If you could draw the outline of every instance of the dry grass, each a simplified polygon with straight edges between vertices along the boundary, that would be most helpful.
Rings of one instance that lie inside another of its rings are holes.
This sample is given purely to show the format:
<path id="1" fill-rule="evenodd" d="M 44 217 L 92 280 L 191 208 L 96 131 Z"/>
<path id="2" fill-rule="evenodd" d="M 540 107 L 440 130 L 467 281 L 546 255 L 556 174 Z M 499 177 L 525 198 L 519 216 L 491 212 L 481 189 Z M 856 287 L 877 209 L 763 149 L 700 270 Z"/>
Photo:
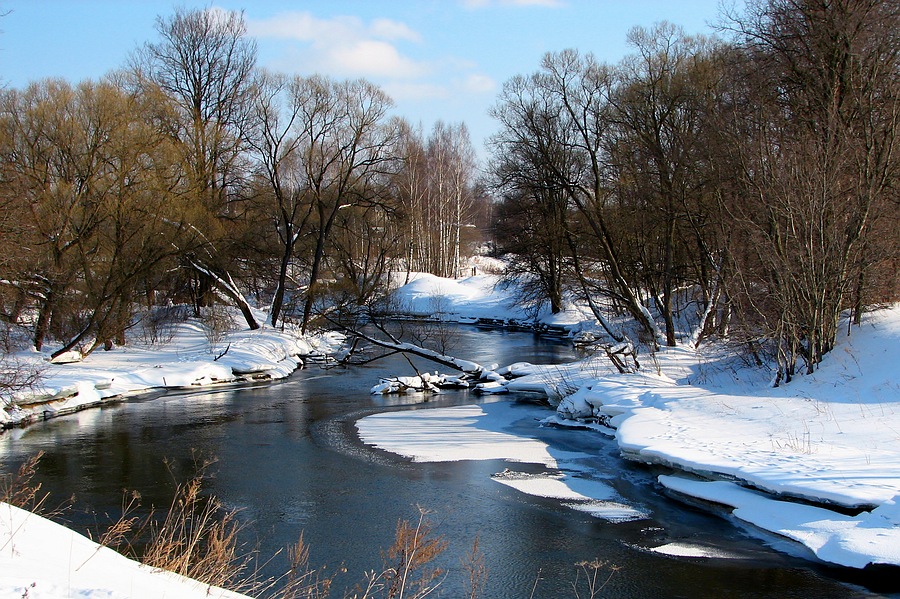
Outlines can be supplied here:
<path id="1" fill-rule="evenodd" d="M 372 571 L 367 574 L 365 583 L 352 595 L 352 599 L 421 599 L 435 592 L 443 580 L 445 574 L 442 569 L 430 565 L 447 547 L 446 541 L 441 537 L 432 535 L 433 529 L 427 518 L 427 511 L 419 507 L 419 517 L 415 527 L 407 520 L 398 521 L 393 545 L 382 554 L 384 569 L 379 573 Z"/>
<path id="2" fill-rule="evenodd" d="M 37 466 L 44 453 L 40 452 L 33 456 L 21 465 L 15 474 L 5 475 L 0 479 L 0 500 L 20 508 L 35 512 L 46 498 L 46 494 L 39 497 L 41 483 L 32 484 L 32 480 L 36 473 Z"/>
<path id="3" fill-rule="evenodd" d="M 310 549 L 301 536 L 296 544 L 286 548 L 289 564 L 288 570 L 277 579 L 263 579 L 259 572 L 263 566 L 258 559 L 258 551 L 242 543 L 239 538 L 243 525 L 238 519 L 238 510 L 225 508 L 217 497 L 204 494 L 204 487 L 212 461 L 198 461 L 196 475 L 187 482 L 176 485 L 173 499 L 160 522 L 154 510 L 142 518 L 133 514 L 140 506 L 141 497 L 136 491 L 126 495 L 119 519 L 100 535 L 98 543 L 116 550 L 149 566 L 177 573 L 210 585 L 254 596 L 266 596 L 278 599 L 327 599 L 336 574 L 326 574 L 324 569 L 312 569 L 309 564 Z"/>
<path id="4" fill-rule="evenodd" d="M 187 482 L 177 486 L 175 496 L 161 524 L 151 519 L 149 525 L 150 541 L 143 554 L 142 561 L 147 565 L 177 573 L 211 585 L 238 590 L 244 586 L 241 580 L 251 564 L 254 556 L 253 552 L 245 551 L 239 542 L 238 535 L 241 529 L 236 510 L 226 510 L 217 498 L 204 496 L 202 492 L 204 476 L 202 472 Z"/>

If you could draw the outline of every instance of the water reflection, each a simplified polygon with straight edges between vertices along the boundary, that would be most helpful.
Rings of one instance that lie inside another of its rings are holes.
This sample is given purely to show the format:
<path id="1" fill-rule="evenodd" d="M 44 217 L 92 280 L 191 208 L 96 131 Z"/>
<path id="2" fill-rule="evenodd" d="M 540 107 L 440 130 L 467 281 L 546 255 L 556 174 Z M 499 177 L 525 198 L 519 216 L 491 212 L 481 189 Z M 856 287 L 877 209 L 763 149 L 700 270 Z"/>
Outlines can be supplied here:
<path id="1" fill-rule="evenodd" d="M 653 471 L 620 461 L 614 442 L 586 432 L 541 429 L 540 438 L 556 451 L 591 454 L 579 464 L 608 481 L 618 495 L 652 515 L 645 520 L 611 523 L 561 506 L 557 501 L 525 495 L 490 478 L 508 465 L 497 461 L 419 464 L 365 446 L 355 437 L 355 422 L 364 415 L 388 409 L 422 409 L 481 401 L 467 392 L 444 393 L 421 405 L 418 398 L 372 398 L 367 392 L 380 376 L 411 374 L 403 358 L 395 357 L 365 367 L 324 371 L 311 368 L 276 386 L 135 401 L 72 415 L 0 436 L 1 469 L 7 473 L 39 449 L 46 452 L 39 475 L 44 488 L 60 499 L 75 493 L 78 503 L 67 519 L 82 531 L 118 517 L 124 490 L 137 490 L 147 506 L 168 506 L 175 481 L 184 481 L 198 472 L 198 456 L 218 458 L 208 488 L 247 523 L 244 540 L 267 557 L 296 541 L 301 532 L 312 548 L 311 563 L 348 569 L 336 588 L 348 588 L 360 580 L 363 571 L 381 566 L 380 549 L 391 545 L 397 520 L 415 518 L 419 505 L 431 511 L 436 530 L 450 541 L 450 550 L 438 563 L 449 571 L 442 597 L 460 596 L 465 577 L 459 561 L 477 537 L 490 571 L 483 597 L 530 597 L 571 597 L 575 562 L 599 557 L 623 568 L 604 591 L 604 597 L 863 597 L 871 594 L 835 581 L 830 572 L 770 549 L 746 532 L 719 518 L 672 503 L 658 493 Z M 479 362 L 559 362 L 573 357 L 569 346 L 538 340 L 531 334 L 461 328 L 455 353 Z M 719 548 L 728 559 L 683 558 L 655 553 L 646 548 L 676 542 Z M 286 567 L 286 558 L 281 554 L 266 565 L 265 573 L 275 575 Z M 522 471 L 540 472 L 544 467 L 521 465 Z"/>

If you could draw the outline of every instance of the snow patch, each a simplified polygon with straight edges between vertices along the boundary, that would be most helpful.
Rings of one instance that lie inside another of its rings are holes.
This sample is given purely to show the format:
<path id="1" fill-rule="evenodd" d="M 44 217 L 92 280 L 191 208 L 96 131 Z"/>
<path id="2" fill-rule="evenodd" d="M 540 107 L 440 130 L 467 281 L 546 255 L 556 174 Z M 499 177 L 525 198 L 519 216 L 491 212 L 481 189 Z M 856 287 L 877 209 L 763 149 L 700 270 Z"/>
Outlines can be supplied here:
<path id="1" fill-rule="evenodd" d="M 0 503 L 0 597 L 27 597 L 31 599 L 58 599 L 72 597 L 87 599 L 163 599 L 169 597 L 184 599 L 241 599 L 246 596 L 201 583 L 173 573 L 151 568 L 128 559 L 108 548 L 101 546 L 69 529 L 34 514 L 5 503 Z"/>

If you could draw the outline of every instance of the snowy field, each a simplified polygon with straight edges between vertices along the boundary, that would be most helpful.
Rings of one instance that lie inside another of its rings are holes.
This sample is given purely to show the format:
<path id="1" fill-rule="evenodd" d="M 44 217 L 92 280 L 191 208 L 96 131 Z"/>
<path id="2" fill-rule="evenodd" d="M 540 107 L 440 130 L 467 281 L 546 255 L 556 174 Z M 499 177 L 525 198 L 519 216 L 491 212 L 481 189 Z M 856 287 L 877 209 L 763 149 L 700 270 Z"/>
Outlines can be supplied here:
<path id="1" fill-rule="evenodd" d="M 735 517 L 803 544 L 824 561 L 860 569 L 870 563 L 900 565 L 900 385 L 893 356 L 900 341 L 900 305 L 867 314 L 862 326 L 841 337 L 816 374 L 798 377 L 789 385 L 772 389 L 768 372 L 746 368 L 713 346 L 696 351 L 685 346 L 658 352 L 655 361 L 644 356 L 642 373 L 620 376 L 595 363 L 560 368 L 518 364 L 515 388 L 537 391 L 553 387 L 554 376 L 579 390 L 561 400 L 556 413 L 534 406 L 528 416 L 534 427 L 548 424 L 594 428 L 598 434 L 613 435 L 626 458 L 671 466 L 674 474 L 660 477 L 660 485 L 676 493 L 731 507 Z M 233 333 L 212 348 L 199 325 L 188 321 L 165 346 L 132 346 L 96 352 L 80 363 L 54 365 L 35 353 L 22 358 L 44 366 L 40 397 L 0 412 L 6 425 L 79 409 L 114 398 L 165 388 L 194 388 L 280 378 L 291 374 L 303 357 L 336 351 L 340 336 L 302 337 L 269 329 Z M 418 461 L 501 459 L 511 464 L 493 480 L 527 494 L 557 499 L 560 503 L 610 521 L 637 519 L 647 515 L 621 501 L 609 484 L 583 475 L 580 453 L 562 454 L 512 424 L 524 414 L 503 401 L 489 401 L 480 405 L 378 414 L 357 422 L 363 441 Z M 57 597 L 166 597 L 237 596 L 139 566 L 75 533 L 5 505 L 0 505 L 0 596 Z M 422 274 L 402 290 L 402 303 L 415 314 L 434 314 L 436 305 L 452 319 L 525 317 L 487 275 L 453 281 Z M 569 312 L 556 318 L 553 323 L 575 325 L 585 320 L 583 312 Z M 545 466 L 544 474 L 516 472 L 517 461 Z"/>

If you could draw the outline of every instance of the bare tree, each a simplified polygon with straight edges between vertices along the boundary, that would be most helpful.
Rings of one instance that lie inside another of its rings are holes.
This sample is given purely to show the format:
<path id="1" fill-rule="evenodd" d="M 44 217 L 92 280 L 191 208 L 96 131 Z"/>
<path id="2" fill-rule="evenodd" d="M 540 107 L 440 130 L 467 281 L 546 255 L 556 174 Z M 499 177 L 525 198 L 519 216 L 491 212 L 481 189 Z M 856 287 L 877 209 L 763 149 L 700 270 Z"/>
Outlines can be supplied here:
<path id="1" fill-rule="evenodd" d="M 577 224 L 570 196 L 556 178 L 556 173 L 571 170 L 563 162 L 578 158 L 566 151 L 561 143 L 565 134 L 551 130 L 561 124 L 550 107 L 532 104 L 524 110 L 520 99 L 497 107 L 493 115 L 503 124 L 504 130 L 491 140 L 494 157 L 490 167 L 494 187 L 501 198 L 493 219 L 499 251 L 508 253 L 511 262 L 506 272 L 509 278 L 520 280 L 524 303 L 539 307 L 549 301 L 552 314 L 563 310 L 564 277 L 575 274 L 566 268 Z M 513 97 L 524 99 L 520 94 L 528 88 L 527 80 L 520 78 L 506 84 Z M 532 131 L 544 131 L 536 147 L 528 139 Z M 564 164 L 547 168 L 547 160 L 557 160 Z"/>
<path id="2" fill-rule="evenodd" d="M 258 198 L 257 207 L 262 218 L 273 224 L 279 248 L 279 263 L 270 315 L 271 326 L 276 326 L 282 310 L 290 268 L 298 242 L 307 229 L 312 213 L 313 207 L 304 176 L 299 125 L 307 87 L 300 77 L 290 78 L 279 74 L 261 73 L 257 82 L 250 144 L 257 159 L 257 173 L 265 188 Z"/>
<path id="3" fill-rule="evenodd" d="M 704 225 L 709 216 L 711 181 L 705 148 L 710 141 L 709 116 L 715 109 L 717 75 L 716 46 L 706 38 L 686 36 L 682 28 L 663 22 L 650 29 L 633 28 L 627 38 L 637 52 L 624 59 L 616 72 L 616 89 L 611 98 L 613 109 L 609 117 L 614 124 L 610 142 L 612 168 L 616 173 L 616 192 L 625 218 L 632 218 L 628 225 L 632 241 L 624 250 L 641 274 L 640 280 L 653 299 L 664 322 L 666 345 L 676 346 L 674 314 L 685 304 L 677 305 L 676 290 L 691 282 L 704 291 L 703 303 L 711 303 L 717 267 L 716 250 Z"/>
<path id="4" fill-rule="evenodd" d="M 526 189 L 511 189 L 497 207 L 494 227 L 499 251 L 508 256 L 508 263 L 504 275 L 510 284 L 518 284 L 521 291 L 520 303 L 531 307 L 535 313 L 548 303 L 552 314 L 563 311 L 566 282 L 573 274 L 568 267 L 570 247 L 566 240 L 572 235 L 571 224 L 572 216 L 565 195 L 550 188 L 537 188 L 530 192 Z"/>
<path id="5" fill-rule="evenodd" d="M 190 9 L 178 8 L 170 18 L 157 17 L 156 28 L 161 41 L 146 44 L 136 55 L 131 64 L 140 84 L 157 86 L 178 108 L 179 118 L 170 124 L 173 134 L 181 141 L 184 160 L 191 184 L 200 199 L 212 210 L 222 210 L 225 200 L 224 193 L 234 181 L 234 168 L 242 147 L 256 58 L 255 42 L 247 38 L 243 14 L 212 9 Z"/>
<path id="6" fill-rule="evenodd" d="M 143 46 L 131 60 L 132 83 L 144 94 L 162 93 L 176 108 L 174 118 L 159 122 L 173 139 L 177 139 L 189 194 L 194 198 L 196 209 L 190 220 L 191 228 L 198 233 L 193 243 L 201 248 L 197 251 L 184 250 L 191 255 L 184 263 L 197 272 L 201 288 L 197 294 L 199 302 L 207 301 L 206 292 L 213 285 L 238 304 L 250 328 L 259 327 L 231 274 L 232 262 L 228 255 L 228 238 L 224 231 L 224 224 L 233 221 L 232 195 L 243 181 L 245 166 L 242 161 L 251 102 L 255 95 L 251 93 L 256 59 L 256 44 L 247 37 L 243 14 L 212 9 L 179 9 L 169 18 L 158 17 L 156 27 L 161 40 Z"/>
<path id="7" fill-rule="evenodd" d="M 431 135 L 427 141 L 426 150 L 429 178 L 429 209 L 424 216 L 430 219 L 428 229 L 437 234 L 432 236 L 434 273 L 440 276 L 455 278 L 459 276 L 461 229 L 469 224 L 467 220 L 473 203 L 472 192 L 475 158 L 468 131 L 464 124 L 453 126 L 439 121 L 435 124 Z"/>
<path id="8" fill-rule="evenodd" d="M 545 55 L 540 71 L 529 77 L 515 77 L 505 84 L 498 105 L 492 112 L 504 127 L 495 139 L 495 146 L 524 154 L 530 163 L 541 170 L 542 185 L 552 180 L 552 185 L 565 193 L 591 233 L 598 252 L 600 275 L 591 279 L 604 281 L 602 293 L 620 303 L 634 319 L 653 346 L 658 338 L 656 324 L 640 298 L 634 274 L 623 269 L 621 245 L 625 240 L 616 237 L 610 224 L 610 208 L 615 202 L 607 151 L 611 124 L 610 99 L 614 82 L 610 68 L 596 62 L 592 56 L 582 57 L 572 49 L 561 53 Z M 582 276 L 582 285 L 587 290 L 588 277 Z M 584 269 L 576 268 L 575 272 L 586 275 Z"/>
<path id="9" fill-rule="evenodd" d="M 398 173 L 393 183 L 402 208 L 402 212 L 405 224 L 406 249 L 405 262 L 408 283 L 410 271 L 425 272 L 430 271 L 430 242 L 427 241 L 430 235 L 427 206 L 428 190 L 428 165 L 422 132 L 414 129 L 405 121 L 401 121 L 400 126 L 399 150 L 403 160 L 403 167 Z"/>
<path id="10" fill-rule="evenodd" d="M 898 176 L 897 129 L 900 119 L 900 42 L 895 34 L 900 26 L 900 7 L 894 2 L 878 0 L 772 0 L 750 3 L 747 14 L 735 20 L 748 56 L 742 78 L 746 81 L 744 111 L 732 122 L 742 170 L 743 201 L 729 205 L 731 215 L 739 223 L 752 250 L 736 254 L 743 284 L 738 289 L 746 306 L 757 310 L 777 344 L 781 376 L 789 381 L 800 359 L 811 373 L 835 341 L 840 311 L 853 305 L 852 294 L 863 297 L 865 265 L 873 263 L 872 247 L 896 248 L 896 241 L 870 238 L 874 218 L 891 202 Z"/>
<path id="11" fill-rule="evenodd" d="M 403 254 L 403 242 L 401 222 L 394 197 L 386 196 L 383 201 L 362 206 L 357 206 L 339 211 L 330 245 L 330 262 L 337 277 L 332 296 L 336 306 L 346 309 L 351 317 L 356 314 L 360 306 L 368 306 L 381 300 L 388 291 L 390 271 L 396 269 L 398 258 Z"/>
<path id="12" fill-rule="evenodd" d="M 387 177 L 397 169 L 396 146 L 398 135 L 397 122 L 387 119 L 387 112 L 392 101 L 379 89 L 366 81 L 335 82 L 325 77 L 305 78 L 298 124 L 298 132 L 304 189 L 312 206 L 311 226 L 312 249 L 302 321 L 303 331 L 309 327 L 318 293 L 318 284 L 324 264 L 328 244 L 340 210 L 375 204 L 381 201 Z"/>

